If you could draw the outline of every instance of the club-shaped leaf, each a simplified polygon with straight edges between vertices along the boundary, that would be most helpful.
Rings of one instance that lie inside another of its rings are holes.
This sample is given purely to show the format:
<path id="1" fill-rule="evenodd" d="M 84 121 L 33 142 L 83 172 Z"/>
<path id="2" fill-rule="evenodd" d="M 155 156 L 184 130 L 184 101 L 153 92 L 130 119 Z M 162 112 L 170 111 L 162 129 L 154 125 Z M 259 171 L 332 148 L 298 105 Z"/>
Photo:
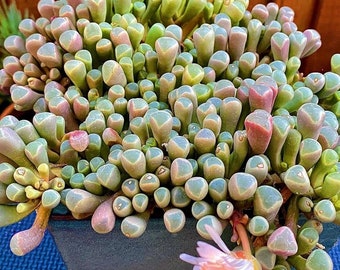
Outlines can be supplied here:
<path id="1" fill-rule="evenodd" d="M 257 109 L 248 115 L 245 120 L 245 126 L 247 133 L 248 140 L 253 152 L 256 154 L 261 154 L 265 152 L 270 142 L 273 130 L 272 116 L 266 111 L 261 109 Z"/>

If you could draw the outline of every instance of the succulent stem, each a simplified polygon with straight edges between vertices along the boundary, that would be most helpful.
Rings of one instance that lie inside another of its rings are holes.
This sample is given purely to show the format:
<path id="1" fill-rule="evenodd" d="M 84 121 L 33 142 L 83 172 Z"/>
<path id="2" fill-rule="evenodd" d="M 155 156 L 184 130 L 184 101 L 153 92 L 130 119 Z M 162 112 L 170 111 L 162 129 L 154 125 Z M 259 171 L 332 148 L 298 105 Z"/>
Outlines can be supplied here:
<path id="1" fill-rule="evenodd" d="M 298 195 L 294 195 L 290 198 L 289 203 L 286 218 L 285 225 L 289 227 L 291 229 L 295 236 L 296 236 L 297 232 L 297 225 L 299 214 L 298 201 L 299 197 Z"/>
<path id="2" fill-rule="evenodd" d="M 18 256 L 22 256 L 28 253 L 38 246 L 41 242 L 43 238 L 48 222 L 51 211 L 51 209 L 48 209 L 40 205 L 37 210 L 37 214 L 34 222 L 31 228 L 17 233 L 13 236 L 10 243 L 10 247 L 13 253 Z"/>

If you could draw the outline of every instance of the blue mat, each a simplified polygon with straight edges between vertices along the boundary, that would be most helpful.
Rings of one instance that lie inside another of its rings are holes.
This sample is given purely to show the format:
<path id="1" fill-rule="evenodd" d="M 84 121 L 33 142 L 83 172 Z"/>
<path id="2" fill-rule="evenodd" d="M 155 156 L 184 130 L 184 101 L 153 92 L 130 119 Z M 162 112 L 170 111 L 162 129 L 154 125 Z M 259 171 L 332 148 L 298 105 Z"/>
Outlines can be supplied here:
<path id="1" fill-rule="evenodd" d="M 17 232 L 27 229 L 31 226 L 34 221 L 35 217 L 35 212 L 18 223 L 0 229 L 0 247 L 1 251 L 0 258 L 0 269 L 3 270 L 66 270 L 67 268 L 56 246 L 52 236 L 47 230 L 45 236 L 41 244 L 34 250 L 28 254 L 24 256 L 17 256 L 12 253 L 9 246 L 10 240 L 13 235 Z"/>
<path id="2" fill-rule="evenodd" d="M 336 244 L 335 243 L 334 247 L 330 249 L 329 254 L 332 258 L 334 265 L 334 270 L 340 270 L 340 240 L 338 240 Z"/>
<path id="3" fill-rule="evenodd" d="M 40 246 L 25 256 L 19 257 L 14 255 L 10 250 L 9 245 L 12 235 L 19 231 L 25 230 L 30 227 L 34 220 L 35 215 L 34 213 L 18 223 L 4 228 L 0 228 L 0 270 L 66 270 L 67 268 L 59 252 L 51 234 L 47 230 L 43 240 Z M 338 240 L 337 244 L 328 251 L 334 263 L 334 270 L 340 270 L 340 240 Z"/>

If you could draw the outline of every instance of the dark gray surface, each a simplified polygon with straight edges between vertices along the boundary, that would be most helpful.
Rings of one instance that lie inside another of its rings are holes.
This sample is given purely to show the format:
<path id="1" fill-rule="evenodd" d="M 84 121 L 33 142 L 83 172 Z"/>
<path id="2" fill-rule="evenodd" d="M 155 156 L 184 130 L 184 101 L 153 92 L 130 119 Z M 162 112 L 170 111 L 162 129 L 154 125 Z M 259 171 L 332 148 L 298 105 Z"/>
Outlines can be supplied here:
<path id="1" fill-rule="evenodd" d="M 51 220 L 49 229 L 53 236 L 60 252 L 69 270 L 90 270 L 99 269 L 104 270 L 108 269 L 113 270 L 171 270 L 169 269 L 187 270 L 192 269 L 192 265 L 185 263 L 179 259 L 179 255 L 184 252 L 196 256 L 196 242 L 201 239 L 195 230 L 196 221 L 190 218 L 182 231 L 176 234 L 172 234 L 167 231 L 162 220 L 157 218 L 149 221 L 147 229 L 141 237 L 134 239 L 127 238 L 120 232 L 120 221 L 117 221 L 115 227 L 111 233 L 103 235 L 94 232 L 88 220 L 82 221 L 61 221 Z"/>
<path id="2" fill-rule="evenodd" d="M 140 238 L 132 239 L 127 238 L 120 232 L 120 220 L 117 221 L 115 227 L 111 233 L 103 235 L 94 232 L 90 224 L 89 220 L 64 221 L 56 220 L 51 220 L 49 229 L 52 234 L 60 252 L 69 270 L 94 270 L 98 269 L 103 270 L 192 270 L 192 265 L 183 262 L 178 258 L 182 252 L 197 256 L 196 247 L 197 240 L 207 241 L 199 237 L 195 229 L 196 221 L 192 218 L 188 219 L 183 230 L 176 234 L 171 234 L 166 230 L 162 219 L 158 218 L 151 218 L 146 231 Z M 334 224 L 324 224 L 324 230 L 321 235 L 319 242 L 329 250 L 340 237 L 340 227 Z M 225 234 L 230 234 L 230 225 Z M 335 264 L 335 270 L 340 268 Z M 232 248 L 230 244 L 227 245 Z"/>

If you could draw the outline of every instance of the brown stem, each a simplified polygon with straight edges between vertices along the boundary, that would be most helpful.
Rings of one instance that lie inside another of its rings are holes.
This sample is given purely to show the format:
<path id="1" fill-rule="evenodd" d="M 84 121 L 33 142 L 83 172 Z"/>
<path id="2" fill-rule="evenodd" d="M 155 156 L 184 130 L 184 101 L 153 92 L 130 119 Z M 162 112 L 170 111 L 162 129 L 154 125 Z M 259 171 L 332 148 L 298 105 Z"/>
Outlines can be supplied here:
<path id="1" fill-rule="evenodd" d="M 34 222 L 32 226 L 37 227 L 41 229 L 46 229 L 48 224 L 50 214 L 51 214 L 52 209 L 50 209 L 46 208 L 41 205 L 39 205 L 36 211 L 36 217 Z"/>
<path id="2" fill-rule="evenodd" d="M 288 207 L 285 221 L 285 225 L 291 229 L 295 236 L 296 236 L 297 232 L 297 225 L 299 214 L 299 210 L 297 205 L 299 197 L 298 195 L 294 195 L 290 198 Z"/>
<path id="3" fill-rule="evenodd" d="M 4 118 L 5 116 L 9 115 L 13 112 L 14 108 L 14 103 L 12 103 L 8 105 L 2 112 L 0 116 L 0 119 Z"/>
<path id="4" fill-rule="evenodd" d="M 185 40 L 197 25 L 198 23 L 201 18 L 201 14 L 199 14 L 193 18 L 189 21 L 184 23 L 182 26 L 182 32 L 183 32 L 182 36 L 183 41 Z"/>
<path id="5" fill-rule="evenodd" d="M 267 241 L 266 237 L 264 236 L 259 236 L 255 238 L 253 242 L 253 247 L 256 248 L 254 249 L 259 248 L 266 245 Z"/>
<path id="6" fill-rule="evenodd" d="M 287 202 L 289 200 L 293 193 L 291 192 L 287 186 L 284 186 L 280 192 L 282 196 L 283 200 L 283 204 Z"/>

